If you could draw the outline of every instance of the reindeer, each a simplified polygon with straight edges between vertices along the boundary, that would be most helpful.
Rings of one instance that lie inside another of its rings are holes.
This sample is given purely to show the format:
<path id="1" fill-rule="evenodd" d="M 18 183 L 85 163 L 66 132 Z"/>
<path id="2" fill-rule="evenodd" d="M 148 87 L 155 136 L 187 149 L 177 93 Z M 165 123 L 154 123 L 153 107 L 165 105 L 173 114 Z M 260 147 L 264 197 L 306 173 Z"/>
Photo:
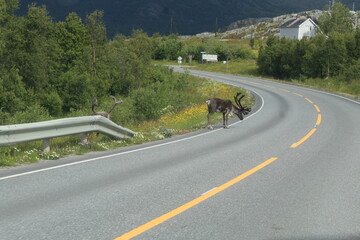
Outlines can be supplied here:
<path id="1" fill-rule="evenodd" d="M 99 115 L 104 117 L 110 119 L 111 113 L 113 111 L 117 104 L 119 104 L 123 102 L 120 98 L 117 102 L 116 99 L 114 96 L 109 96 L 114 99 L 114 104 L 111 109 L 107 112 L 103 111 L 97 112 L 95 110 L 95 106 L 98 106 L 98 103 L 96 98 L 93 99 L 92 106 L 92 110 L 93 114 L 91 115 Z"/>
<path id="2" fill-rule="evenodd" d="M 242 115 L 247 115 L 251 110 L 251 108 L 245 107 L 242 106 L 240 102 L 241 100 L 245 95 L 239 96 L 241 95 L 240 91 L 234 98 L 235 102 L 238 105 L 236 106 L 229 100 L 222 99 L 216 98 L 212 98 L 206 101 L 206 102 L 208 106 L 208 116 L 207 114 L 208 122 L 208 127 L 209 129 L 213 129 L 210 122 L 210 118 L 215 112 L 222 113 L 223 113 L 223 127 L 225 128 L 229 128 L 228 125 L 228 116 L 231 112 L 232 113 L 238 116 L 240 120 L 243 120 L 244 116 Z"/>

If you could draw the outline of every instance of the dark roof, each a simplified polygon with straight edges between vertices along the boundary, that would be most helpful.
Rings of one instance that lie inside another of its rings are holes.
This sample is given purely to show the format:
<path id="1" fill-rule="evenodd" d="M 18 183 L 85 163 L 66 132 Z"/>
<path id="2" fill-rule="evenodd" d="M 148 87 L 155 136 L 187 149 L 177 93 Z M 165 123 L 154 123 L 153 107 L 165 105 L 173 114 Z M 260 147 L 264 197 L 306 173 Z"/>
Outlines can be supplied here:
<path id="1" fill-rule="evenodd" d="M 297 19 L 293 19 L 286 22 L 279 27 L 281 28 L 297 28 L 308 19 L 302 18 L 295 18 Z"/>

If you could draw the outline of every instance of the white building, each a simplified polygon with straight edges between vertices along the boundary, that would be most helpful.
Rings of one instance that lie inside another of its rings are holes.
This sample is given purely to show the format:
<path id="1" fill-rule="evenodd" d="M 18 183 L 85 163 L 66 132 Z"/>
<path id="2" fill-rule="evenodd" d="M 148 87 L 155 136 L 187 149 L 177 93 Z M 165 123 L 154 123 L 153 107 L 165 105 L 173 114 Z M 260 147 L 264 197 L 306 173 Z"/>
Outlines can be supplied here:
<path id="1" fill-rule="evenodd" d="M 308 18 L 307 19 L 298 17 L 296 18 L 286 22 L 280 26 L 280 37 L 282 38 L 295 39 L 300 40 L 304 37 L 311 38 L 315 36 L 319 27 L 317 25 L 312 19 Z"/>

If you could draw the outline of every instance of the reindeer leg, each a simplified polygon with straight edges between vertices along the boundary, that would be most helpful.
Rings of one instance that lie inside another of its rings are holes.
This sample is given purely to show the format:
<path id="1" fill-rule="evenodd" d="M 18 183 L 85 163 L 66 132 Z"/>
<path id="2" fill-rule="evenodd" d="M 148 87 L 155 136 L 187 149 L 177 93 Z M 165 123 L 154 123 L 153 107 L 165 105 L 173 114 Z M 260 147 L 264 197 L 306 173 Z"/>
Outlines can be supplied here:
<path id="1" fill-rule="evenodd" d="M 229 114 L 228 113 L 224 113 L 224 128 L 229 128 L 228 123 L 228 116 Z"/>
<path id="2" fill-rule="evenodd" d="M 226 128 L 226 114 L 224 111 L 223 116 L 223 128 Z"/>
<path id="3" fill-rule="evenodd" d="M 211 127 L 210 119 L 212 115 L 212 113 L 208 113 L 207 117 L 208 121 L 208 127 L 207 125 L 208 129 L 213 129 L 212 125 Z"/>

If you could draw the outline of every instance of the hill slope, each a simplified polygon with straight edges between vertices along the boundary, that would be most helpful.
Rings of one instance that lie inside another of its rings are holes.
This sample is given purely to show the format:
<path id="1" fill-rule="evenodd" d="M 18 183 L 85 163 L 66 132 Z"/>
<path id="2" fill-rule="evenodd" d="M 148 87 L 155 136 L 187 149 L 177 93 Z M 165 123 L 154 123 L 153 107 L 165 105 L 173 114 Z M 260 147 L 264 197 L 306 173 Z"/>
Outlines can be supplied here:
<path id="1" fill-rule="evenodd" d="M 321 9 L 330 2 L 327 0 L 302 0 L 300 4 L 298 0 L 196 0 L 183 0 L 181 1 L 175 0 L 74 0 L 20 0 L 20 7 L 18 14 L 25 14 L 28 4 L 34 2 L 40 5 L 46 5 L 52 17 L 56 20 L 64 20 L 68 13 L 75 12 L 84 18 L 88 14 L 96 10 L 104 10 L 105 15 L 104 19 L 107 26 L 109 38 L 118 33 L 127 35 L 131 33 L 132 29 L 142 29 L 150 34 L 157 32 L 164 34 L 175 33 L 184 34 L 193 34 L 206 31 L 215 31 L 215 29 L 224 27 L 235 21 L 248 18 L 273 17 L 287 13 L 297 12 L 314 9 Z M 360 7 L 360 0 L 343 0 L 342 2 L 350 8 L 353 2 Z"/>

